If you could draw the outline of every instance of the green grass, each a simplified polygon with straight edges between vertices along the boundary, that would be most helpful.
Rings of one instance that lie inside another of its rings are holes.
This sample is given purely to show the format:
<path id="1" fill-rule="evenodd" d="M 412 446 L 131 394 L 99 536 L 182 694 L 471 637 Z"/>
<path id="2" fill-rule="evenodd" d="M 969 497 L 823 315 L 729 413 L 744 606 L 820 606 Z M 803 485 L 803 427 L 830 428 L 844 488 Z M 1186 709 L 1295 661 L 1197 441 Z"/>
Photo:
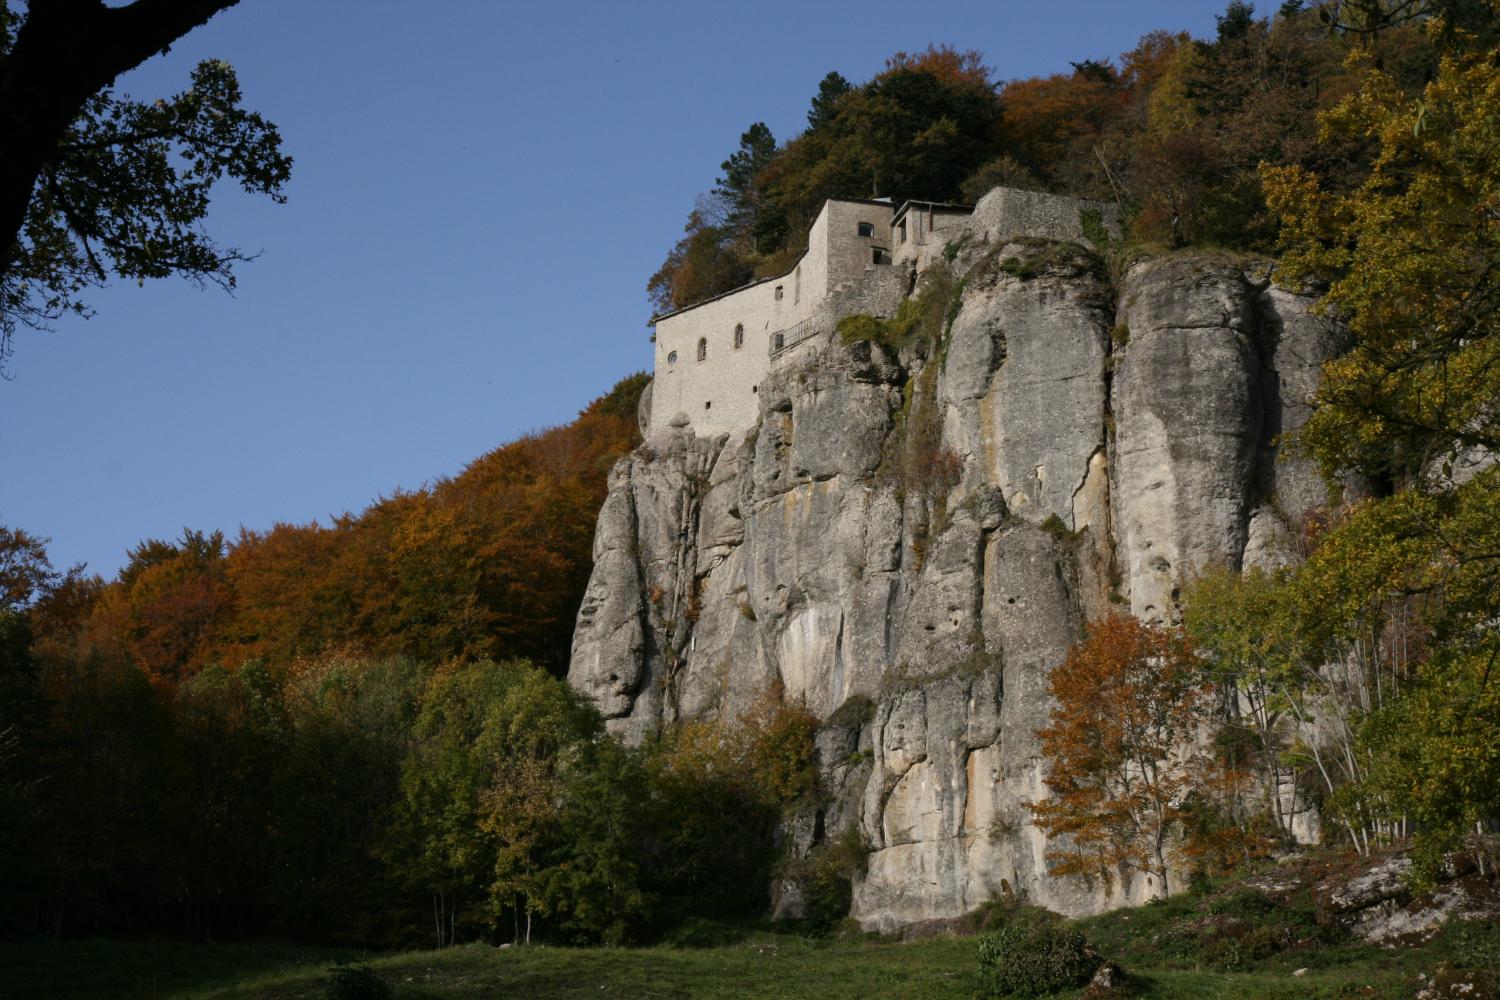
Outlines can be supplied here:
<path id="1" fill-rule="evenodd" d="M 139 998 L 143 1000 L 321 1000 L 330 967 L 341 961 L 364 961 L 389 984 L 396 1000 L 641 998 L 645 1000 L 799 1000 L 894 998 L 906 1000 L 973 1000 L 978 987 L 977 936 L 909 942 L 808 937 L 742 926 L 716 925 L 679 938 L 713 947 L 586 948 L 462 946 L 446 950 L 364 955 L 356 952 L 268 945 L 205 945 L 87 942 L 0 945 L 0 1000 Z M 1129 973 L 1136 997 L 1166 1000 L 1291 1000 L 1303 998 L 1409 998 L 1417 992 L 1419 973 L 1433 974 L 1441 963 L 1472 969 L 1500 943 L 1500 928 L 1490 924 L 1451 928 L 1421 947 L 1379 949 L 1351 938 L 1294 899 L 1269 906 L 1239 890 L 1211 889 L 1158 904 L 1072 922 L 1103 955 L 1120 963 Z M 976 915 L 974 925 L 992 928 L 1015 919 L 1052 919 L 1036 910 L 995 905 Z M 1271 947 L 1225 946 L 1225 941 L 1266 941 Z"/>
<path id="2" fill-rule="evenodd" d="M 36 998 L 152 998 L 208 996 L 225 987 L 249 991 L 233 995 L 259 996 L 254 990 L 262 981 L 282 979 L 292 970 L 322 970 L 340 960 L 359 958 L 359 952 L 280 945 L 240 945 L 210 946 L 179 943 L 85 942 L 0 943 L 0 1000 L 32 1000 Z"/>
<path id="3" fill-rule="evenodd" d="M 442 951 L 407 952 L 368 958 L 367 963 L 389 983 L 397 1000 L 515 997 L 536 1000 L 631 997 L 653 1000 L 756 998 L 906 997 L 915 1000 L 970 1000 L 974 992 L 974 941 L 952 939 L 911 944 L 840 943 L 765 934 L 736 945 L 712 948 L 574 949 L 543 947 L 497 949 L 486 945 L 468 945 Z M 321 998 L 328 968 L 345 953 L 233 945 L 196 947 L 177 945 L 80 943 L 0 946 L 0 999 L 137 997 L 161 1000 L 253 999 Z"/>

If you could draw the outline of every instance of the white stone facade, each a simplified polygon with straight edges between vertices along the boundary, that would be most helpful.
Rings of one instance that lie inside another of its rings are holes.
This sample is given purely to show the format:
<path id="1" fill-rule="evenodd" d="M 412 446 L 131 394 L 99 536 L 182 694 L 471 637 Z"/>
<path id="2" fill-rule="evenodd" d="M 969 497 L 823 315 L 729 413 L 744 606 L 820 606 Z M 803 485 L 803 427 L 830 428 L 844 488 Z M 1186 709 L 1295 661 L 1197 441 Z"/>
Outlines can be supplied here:
<path id="1" fill-rule="evenodd" d="M 997 187 L 974 207 L 926 202 L 907 202 L 898 211 L 887 201 L 827 200 L 809 231 L 807 251 L 787 274 L 765 279 L 656 318 L 654 374 L 648 431 L 653 433 L 671 424 L 689 424 L 699 437 L 734 432 L 752 426 L 759 415 L 758 394 L 761 382 L 774 366 L 804 352 L 799 348 L 831 335 L 838 317 L 857 312 L 889 317 L 910 286 L 910 275 L 942 260 L 946 248 L 966 236 L 986 239 L 1031 236 L 1087 242 L 1082 233 L 1081 211 L 1098 210 L 1106 227 L 1118 229 L 1115 206 L 1046 194 Z"/>
<path id="2" fill-rule="evenodd" d="M 779 347 L 792 348 L 823 328 L 831 295 L 864 282 L 868 271 L 896 273 L 890 262 L 892 205 L 888 202 L 829 200 L 809 230 L 808 249 L 792 270 L 657 318 L 650 430 L 658 430 L 682 414 L 701 437 L 749 427 L 758 416 L 757 393 Z M 875 279 L 882 287 L 892 284 L 888 276 Z"/>

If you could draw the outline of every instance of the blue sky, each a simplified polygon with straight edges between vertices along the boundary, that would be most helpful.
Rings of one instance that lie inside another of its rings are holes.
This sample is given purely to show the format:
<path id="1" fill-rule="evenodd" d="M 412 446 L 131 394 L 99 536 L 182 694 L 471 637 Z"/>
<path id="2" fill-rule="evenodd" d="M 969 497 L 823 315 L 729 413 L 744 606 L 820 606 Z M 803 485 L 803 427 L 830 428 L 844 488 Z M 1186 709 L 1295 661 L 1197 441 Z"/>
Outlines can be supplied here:
<path id="1" fill-rule="evenodd" d="M 383 492 L 422 486 L 523 432 L 566 421 L 619 378 L 651 362 L 644 285 L 747 124 L 764 119 L 779 139 L 797 132 L 821 76 L 835 69 L 857 83 L 871 77 L 890 53 L 940 43 L 981 50 L 1001 80 L 1067 70 L 1069 60 L 1115 57 L 1154 27 L 1210 35 L 1223 2 L 1085 0 L 898 3 L 520 3 L 467 0 L 246 0 L 121 81 L 118 90 L 143 99 L 181 91 L 196 61 L 221 57 L 236 65 L 248 104 L 278 124 L 295 163 L 286 206 L 222 191 L 207 227 L 221 241 L 262 255 L 240 269 L 236 296 L 175 281 L 115 286 L 91 296 L 98 315 L 16 335 L 12 382 L 0 384 L 0 522 L 50 537 L 54 562 L 112 574 L 141 538 L 178 536 L 183 528 L 257 529 L 360 509 Z"/>

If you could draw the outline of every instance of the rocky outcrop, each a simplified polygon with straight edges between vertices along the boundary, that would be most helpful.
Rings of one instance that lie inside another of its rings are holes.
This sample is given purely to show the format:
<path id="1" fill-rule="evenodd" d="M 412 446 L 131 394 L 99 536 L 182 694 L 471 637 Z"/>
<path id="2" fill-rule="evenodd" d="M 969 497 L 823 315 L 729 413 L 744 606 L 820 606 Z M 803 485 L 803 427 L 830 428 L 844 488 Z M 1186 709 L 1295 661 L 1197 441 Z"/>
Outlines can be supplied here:
<path id="1" fill-rule="evenodd" d="M 956 915 L 1004 892 L 1074 915 L 1150 898 L 1157 890 L 1143 880 L 1093 888 L 1047 875 L 1047 838 L 1030 823 L 1026 803 L 1047 795 L 1035 732 L 1050 712 L 1047 679 L 1088 621 L 1117 606 L 1147 618 L 1172 619 L 1184 580 L 1209 567 L 1275 566 L 1291 559 L 1297 517 L 1326 501 L 1321 480 L 1303 463 L 1278 457 L 1278 435 L 1302 423 L 1321 363 L 1343 346 L 1339 328 L 1309 313 L 1310 299 L 1276 286 L 1265 266 L 1191 255 L 1140 263 L 1112 284 L 1100 259 L 1080 244 L 986 232 L 954 251 L 944 286 L 954 289 L 941 337 L 899 351 L 829 338 L 774 369 L 759 387 L 760 420 L 740 433 L 700 439 L 683 420 L 657 433 L 615 467 L 595 540 L 595 568 L 578 621 L 570 677 L 627 739 L 677 718 L 738 716 L 775 683 L 828 721 L 818 740 L 827 797 L 798 844 L 856 826 L 871 849 L 867 872 L 855 887 L 853 916 L 879 929 Z"/>

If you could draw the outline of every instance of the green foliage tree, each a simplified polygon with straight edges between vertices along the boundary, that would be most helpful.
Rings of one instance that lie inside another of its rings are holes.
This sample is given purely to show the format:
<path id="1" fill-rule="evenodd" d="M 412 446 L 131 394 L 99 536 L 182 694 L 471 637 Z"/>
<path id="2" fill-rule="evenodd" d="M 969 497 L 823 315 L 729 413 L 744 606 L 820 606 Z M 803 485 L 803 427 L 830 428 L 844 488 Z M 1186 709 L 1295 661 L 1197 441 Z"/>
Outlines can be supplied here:
<path id="1" fill-rule="evenodd" d="M 738 149 L 720 166 L 724 174 L 717 181 L 713 194 L 728 203 L 726 223 L 732 230 L 753 232 L 757 227 L 757 216 L 760 206 L 755 180 L 774 157 L 777 147 L 776 141 L 770 129 L 762 122 L 755 122 L 741 135 Z"/>
<path id="2" fill-rule="evenodd" d="M 263 891 L 272 906 L 266 924 L 291 938 L 394 946 L 413 941 L 424 920 L 424 906 L 408 905 L 397 870 L 404 844 L 395 838 L 404 760 L 429 670 L 406 657 L 360 658 L 331 654 L 300 663 L 285 681 L 281 693 L 285 721 L 275 773 L 266 850 L 276 860 Z"/>
<path id="3" fill-rule="evenodd" d="M 643 808 L 642 790 L 648 787 L 649 776 L 640 753 L 610 738 L 592 739 L 561 764 L 556 815 L 558 836 L 537 881 L 547 914 L 565 940 L 623 944 L 635 938 L 647 925 L 654 900 L 648 887 L 650 856 L 642 847 L 660 836 L 672 833 L 655 824 L 649 808 Z"/>
<path id="4" fill-rule="evenodd" d="M 1332 279 L 1325 302 L 1346 314 L 1356 340 L 1353 350 L 1327 366 L 1303 440 L 1326 469 L 1354 468 L 1378 477 L 1409 477 L 1439 459 L 1456 460 L 1463 448 L 1500 449 L 1500 418 L 1491 402 L 1500 392 L 1499 338 L 1500 236 L 1489 217 L 1500 160 L 1490 136 L 1500 125 L 1500 79 L 1490 51 L 1444 56 L 1437 77 L 1418 98 L 1407 98 L 1389 75 L 1360 57 L 1355 64 L 1365 74 L 1359 90 L 1323 119 L 1324 136 L 1354 135 L 1380 143 L 1370 174 L 1356 190 L 1331 192 L 1317 174 L 1297 166 L 1263 168 L 1273 205 L 1283 223 L 1284 269 L 1289 280 Z"/>
<path id="5" fill-rule="evenodd" d="M 257 911 L 264 897 L 259 890 L 273 869 L 265 833 L 273 824 L 275 783 L 286 729 L 279 689 L 263 666 L 250 664 L 234 674 L 215 666 L 198 673 L 178 689 L 174 700 L 173 755 L 181 784 L 173 812 L 196 818 L 191 833 L 182 830 L 175 861 L 179 881 L 177 897 L 186 934 L 194 939 L 211 940 L 236 926 L 254 925 L 264 919 Z"/>
<path id="6" fill-rule="evenodd" d="M 1360 86 L 1320 121 L 1323 134 L 1369 142 L 1376 150 L 1369 173 L 1355 188 L 1337 188 L 1315 172 L 1293 165 L 1262 168 L 1271 205 L 1281 218 L 1287 279 L 1328 282 L 1325 306 L 1345 316 L 1356 341 L 1350 352 L 1328 364 L 1301 442 L 1331 475 L 1352 468 L 1395 490 L 1392 496 L 1363 502 L 1325 540 L 1298 580 L 1309 600 L 1322 600 L 1328 632 L 1347 642 L 1363 628 L 1370 637 L 1362 644 L 1388 662 L 1393 695 L 1362 707 L 1356 747 L 1366 766 L 1338 803 L 1345 811 L 1389 836 L 1413 820 L 1425 871 L 1477 820 L 1500 811 L 1500 765 L 1478 742 L 1488 739 L 1500 584 L 1500 550 L 1495 535 L 1500 479 L 1492 461 L 1500 441 L 1494 402 L 1500 390 L 1499 240 L 1495 223 L 1500 156 L 1492 137 L 1500 127 L 1500 65 L 1494 45 L 1433 17 L 1423 27 L 1443 51 L 1432 79 L 1414 96 L 1365 51 L 1351 59 Z"/>
<path id="7" fill-rule="evenodd" d="M 1256 569 L 1243 575 L 1224 571 L 1208 573 L 1194 581 L 1184 592 L 1184 629 L 1221 688 L 1233 692 L 1224 726 L 1231 745 L 1250 746 L 1266 814 L 1273 818 L 1279 838 L 1286 844 L 1292 840 L 1296 812 L 1310 805 L 1300 798 L 1307 753 L 1299 743 L 1304 736 L 1297 722 L 1309 714 L 1306 692 L 1310 686 L 1296 643 L 1298 632 L 1296 608 L 1291 606 L 1283 580 Z"/>
<path id="8" fill-rule="evenodd" d="M 413 730 L 411 750 L 403 763 L 401 821 L 411 854 L 404 860 L 410 882 L 431 897 L 436 941 L 440 948 L 456 941 L 460 905 L 474 901 L 462 898 L 485 880 L 494 866 L 493 854 L 478 826 L 480 799 L 491 778 L 490 763 L 473 748 L 483 731 L 488 705 L 500 697 L 509 678 L 492 664 L 472 665 L 453 664 L 439 670 L 427 685 Z"/>
<path id="9" fill-rule="evenodd" d="M 248 191 L 280 200 L 291 166 L 275 126 L 240 106 L 241 95 L 233 68 L 220 61 L 205 61 L 194 70 L 190 89 L 167 100 L 145 103 L 116 97 L 109 89 L 117 77 L 166 48 L 238 0 L 144 0 L 112 7 L 99 0 L 54 0 L 26 5 L 24 14 L 0 2 L 0 132 L 8 137 L 0 153 L 0 364 L 6 359 L 17 324 L 39 326 L 66 313 L 88 313 L 78 294 L 114 274 L 139 281 L 174 274 L 233 288 L 235 264 L 247 259 L 237 248 L 219 246 L 201 230 L 213 184 L 226 176 Z"/>
<path id="10" fill-rule="evenodd" d="M 831 71 L 820 81 L 817 93 L 813 96 L 807 116 L 808 130 L 813 131 L 823 128 L 834 120 L 844 99 L 854 90 L 853 85 L 844 77 L 836 71 Z"/>
<path id="11" fill-rule="evenodd" d="M 31 636 L 25 618 L 15 610 L 0 605 L 0 883 L 10 887 L 9 891 L 24 897 L 34 897 L 43 886 L 39 877 L 43 851 L 40 843 L 42 783 L 46 775 L 42 743 L 45 738 L 45 707 L 41 694 L 38 674 L 31 656 Z M 14 926 L 19 922 L 15 911 L 0 907 L 0 928 L 31 931 L 35 928 Z"/>
<path id="12" fill-rule="evenodd" d="M 596 712 L 565 684 L 522 661 L 501 664 L 481 661 L 448 665 L 434 676 L 422 698 L 411 751 L 403 767 L 404 817 L 415 851 L 410 868 L 413 881 L 431 895 L 439 945 L 454 943 L 461 919 L 479 923 L 481 907 L 497 916 L 514 905 L 519 895 L 518 922 L 557 905 L 539 886 L 552 834 L 557 768 L 584 743 L 596 737 L 602 725 Z M 465 899 L 477 887 L 487 887 L 476 898 Z"/>

